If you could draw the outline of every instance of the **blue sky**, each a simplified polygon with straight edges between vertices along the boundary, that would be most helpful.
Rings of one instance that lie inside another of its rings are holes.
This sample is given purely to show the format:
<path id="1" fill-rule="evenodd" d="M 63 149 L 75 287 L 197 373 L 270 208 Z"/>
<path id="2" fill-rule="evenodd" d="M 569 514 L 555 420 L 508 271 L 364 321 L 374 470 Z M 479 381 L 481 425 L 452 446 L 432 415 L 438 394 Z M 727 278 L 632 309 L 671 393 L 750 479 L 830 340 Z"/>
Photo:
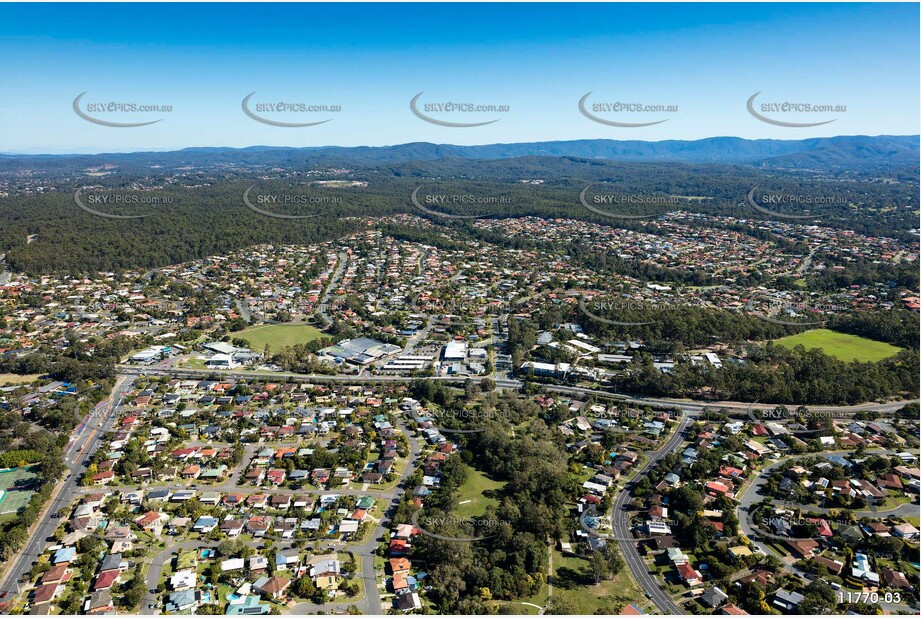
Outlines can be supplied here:
<path id="1" fill-rule="evenodd" d="M 655 140 L 731 135 L 749 138 L 787 138 L 863 134 L 918 134 L 919 128 L 919 6 L 915 4 L 326 4 L 0 5 L 0 152 L 88 152 L 174 149 L 191 146 L 253 146 L 385 145 L 418 141 L 465 144 L 597 138 Z M 282 121 L 334 120 L 311 128 L 281 128 L 258 123 L 241 112 L 241 99 L 254 91 L 253 103 L 279 101 L 342 106 L 341 113 L 262 115 Z M 776 119 L 803 122 L 836 118 L 835 123 L 809 128 L 779 127 L 756 120 L 745 109 L 747 98 L 761 90 L 759 101 L 846 105 L 844 113 L 774 114 Z M 171 105 L 171 113 L 96 115 L 114 121 L 164 120 L 146 127 L 112 128 L 85 121 L 72 112 L 72 101 L 83 91 L 84 101 Z M 507 113 L 429 115 L 448 121 L 467 122 L 500 118 L 500 122 L 473 128 L 444 127 L 424 122 L 410 112 L 409 100 L 423 90 L 422 103 L 448 101 L 510 106 Z M 589 103 L 622 101 L 677 106 L 678 112 L 631 114 L 598 112 L 599 117 L 626 122 L 669 119 L 659 125 L 635 128 L 612 127 L 590 121 L 578 112 L 577 101 L 591 90 Z"/>

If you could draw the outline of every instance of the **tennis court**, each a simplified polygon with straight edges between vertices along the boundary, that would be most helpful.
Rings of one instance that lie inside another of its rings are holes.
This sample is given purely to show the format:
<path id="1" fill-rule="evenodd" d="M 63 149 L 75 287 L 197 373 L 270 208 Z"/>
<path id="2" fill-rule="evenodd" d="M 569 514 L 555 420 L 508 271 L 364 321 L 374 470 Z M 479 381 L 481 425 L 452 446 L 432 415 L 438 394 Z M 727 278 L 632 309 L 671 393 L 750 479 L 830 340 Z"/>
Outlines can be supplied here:
<path id="1" fill-rule="evenodd" d="M 38 478 L 36 474 L 32 472 L 30 468 L 16 468 L 0 472 L 0 489 L 3 493 L 0 499 L 0 515 L 18 512 L 26 506 L 34 493 L 31 489 L 17 489 L 21 487 L 34 487 L 34 483 Z"/>

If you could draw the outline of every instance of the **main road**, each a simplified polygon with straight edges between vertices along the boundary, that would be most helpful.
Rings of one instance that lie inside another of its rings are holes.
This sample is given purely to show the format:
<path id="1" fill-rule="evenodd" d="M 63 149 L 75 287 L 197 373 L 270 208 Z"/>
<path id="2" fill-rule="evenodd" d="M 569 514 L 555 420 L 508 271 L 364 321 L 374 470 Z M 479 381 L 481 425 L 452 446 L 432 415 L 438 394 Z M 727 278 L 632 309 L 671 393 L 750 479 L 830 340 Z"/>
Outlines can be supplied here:
<path id="1" fill-rule="evenodd" d="M 11 598 L 18 593 L 20 579 L 31 570 L 32 563 L 40 557 L 47 541 L 59 524 L 57 513 L 61 508 L 69 506 L 78 491 L 78 479 L 104 437 L 112 428 L 117 418 L 116 411 L 121 404 L 125 393 L 133 382 L 133 377 L 121 376 L 117 380 L 110 397 L 96 406 L 76 430 L 76 435 L 65 451 L 64 460 L 69 472 L 61 484 L 59 483 L 34 527 L 24 548 L 11 563 L 0 586 L 0 591 Z"/>
<path id="2" fill-rule="evenodd" d="M 326 382 L 351 384 L 368 383 L 396 383 L 407 382 L 420 378 L 386 375 L 371 375 L 305 374 L 288 372 L 200 369 L 119 365 L 117 370 L 122 374 L 135 376 L 144 375 L 169 376 L 192 379 L 205 379 L 213 375 L 229 378 L 264 380 L 285 380 L 295 382 Z M 746 414 L 753 403 L 729 401 L 706 402 L 682 399 L 637 397 L 584 387 L 546 384 L 537 384 L 548 391 L 571 395 L 592 396 L 620 401 L 628 404 L 655 408 L 678 409 L 693 416 L 698 416 L 709 410 L 718 410 L 729 413 Z M 826 412 L 844 415 L 873 411 L 880 413 L 892 413 L 911 403 L 919 403 L 918 399 L 890 402 L 871 402 L 846 406 L 824 406 L 810 405 L 806 406 L 810 412 Z M 515 379 L 495 379 L 482 376 L 461 377 L 449 376 L 430 376 L 423 379 L 462 384 L 468 381 L 479 382 L 490 378 L 498 388 L 520 389 L 526 382 Z M 800 404 L 783 404 L 788 408 L 797 408 Z M 763 404 L 764 408 L 780 404 Z"/>
<path id="3" fill-rule="evenodd" d="M 660 586 L 655 576 L 650 575 L 644 561 L 631 537 L 630 526 L 630 518 L 624 516 L 631 494 L 629 486 L 648 474 L 662 458 L 679 448 L 685 440 L 685 432 L 692 419 L 691 415 L 683 415 L 674 433 L 665 445 L 657 451 L 650 452 L 646 464 L 641 468 L 633 479 L 618 495 L 612 506 L 612 527 L 621 551 L 634 577 L 646 593 L 648 597 L 662 613 L 678 615 L 684 613 L 681 609 Z"/>

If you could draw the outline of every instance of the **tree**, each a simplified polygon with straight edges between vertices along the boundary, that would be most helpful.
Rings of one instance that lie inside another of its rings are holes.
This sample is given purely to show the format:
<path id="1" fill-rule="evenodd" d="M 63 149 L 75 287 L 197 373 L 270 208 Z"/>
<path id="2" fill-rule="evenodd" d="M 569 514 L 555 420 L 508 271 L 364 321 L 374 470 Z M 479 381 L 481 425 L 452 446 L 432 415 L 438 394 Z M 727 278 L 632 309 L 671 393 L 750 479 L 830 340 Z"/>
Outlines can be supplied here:
<path id="1" fill-rule="evenodd" d="M 125 584 L 122 595 L 120 597 L 113 595 L 120 606 L 130 610 L 138 606 L 146 590 L 145 582 L 142 574 L 140 565 L 136 566 L 131 580 Z"/>
<path id="2" fill-rule="evenodd" d="M 301 598 L 312 598 L 316 592 L 316 588 L 312 579 L 309 575 L 304 575 L 295 582 L 295 595 Z"/>
<path id="3" fill-rule="evenodd" d="M 559 595 L 549 598 L 544 613 L 546 615 L 574 615 L 579 613 L 578 609 L 572 601 L 562 599 Z"/>
<path id="4" fill-rule="evenodd" d="M 618 549 L 611 544 L 607 544 L 602 550 L 607 562 L 607 566 L 611 576 L 618 575 L 625 565 L 624 559 Z"/>
<path id="5" fill-rule="evenodd" d="M 835 613 L 837 605 L 836 593 L 827 582 L 817 579 L 808 586 L 804 592 L 804 598 L 799 607 L 800 611 L 804 614 L 809 615 L 819 615 Z"/>
<path id="6" fill-rule="evenodd" d="M 217 584 L 222 573 L 221 566 L 219 562 L 213 561 L 207 571 L 208 575 L 208 579 L 212 585 L 217 585 Z"/>
<path id="7" fill-rule="evenodd" d="M 589 560 L 589 564 L 588 568 L 593 580 L 596 585 L 603 579 L 606 579 L 610 577 L 610 570 L 607 559 L 603 554 L 601 550 L 599 550 L 592 553 Z"/>

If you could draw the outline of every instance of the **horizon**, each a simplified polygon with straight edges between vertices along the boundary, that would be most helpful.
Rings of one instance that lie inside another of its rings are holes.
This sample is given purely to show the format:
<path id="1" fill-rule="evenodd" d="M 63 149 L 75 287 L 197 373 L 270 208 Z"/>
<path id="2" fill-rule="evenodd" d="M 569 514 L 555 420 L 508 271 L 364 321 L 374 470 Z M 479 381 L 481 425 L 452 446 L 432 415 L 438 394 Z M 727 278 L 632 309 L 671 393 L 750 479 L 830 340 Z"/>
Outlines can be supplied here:
<path id="1" fill-rule="evenodd" d="M 656 140 L 601 138 L 586 138 L 562 140 L 552 140 L 464 144 L 424 141 L 417 141 L 377 145 L 364 144 L 353 146 L 346 146 L 338 144 L 329 144 L 310 146 L 255 144 L 244 146 L 211 146 L 207 145 L 172 148 L 120 151 L 104 151 L 30 152 L 0 151 L 0 156 L 13 157 L 43 157 L 91 156 L 172 153 L 190 150 L 242 150 L 264 149 L 321 150 L 333 148 L 350 149 L 379 149 L 396 148 L 412 145 L 429 145 L 443 147 L 471 148 L 497 146 L 520 146 L 534 144 L 557 143 L 569 143 L 591 141 L 653 143 L 679 142 L 690 143 L 724 139 L 747 141 L 799 142 L 819 139 L 828 140 L 847 138 L 865 138 L 869 139 L 888 138 L 917 138 L 921 141 L 921 134 L 880 134 L 876 135 L 852 134 L 782 138 L 746 138 L 728 135 L 717 135 L 695 139 L 676 139 L 668 138 Z"/>
<path id="2" fill-rule="evenodd" d="M 498 616 L 917 615 L 921 606 L 921 472 L 921 219 L 921 3 L 900 1 L 560 2 L 202 2 L 26 3 L 0 4 L 0 472 L 0 618 L 4 615 L 230 615 Z"/>
<path id="3" fill-rule="evenodd" d="M 321 147 L 325 145 L 381 147 L 416 142 L 465 145 L 605 139 L 650 141 L 697 140 L 724 134 L 747 139 L 798 139 L 844 135 L 914 135 L 920 132 L 918 4 L 662 4 L 648 5 L 537 4 L 521 11 L 521 5 L 454 4 L 350 5 L 233 4 L 216 13 L 210 5 L 61 5 L 49 16 L 37 5 L 4 5 L 0 10 L 0 75 L 6 87 L 0 106 L 0 151 L 17 154 L 86 154 L 172 151 L 198 147 Z M 771 111 L 790 104 L 820 106 L 833 112 Z M 108 105 L 153 105 L 156 111 L 112 112 Z M 445 103 L 487 106 L 487 110 L 440 112 Z M 106 122 L 145 124 L 131 128 L 103 126 Z M 291 104 L 295 109 L 274 111 L 274 103 Z"/>

